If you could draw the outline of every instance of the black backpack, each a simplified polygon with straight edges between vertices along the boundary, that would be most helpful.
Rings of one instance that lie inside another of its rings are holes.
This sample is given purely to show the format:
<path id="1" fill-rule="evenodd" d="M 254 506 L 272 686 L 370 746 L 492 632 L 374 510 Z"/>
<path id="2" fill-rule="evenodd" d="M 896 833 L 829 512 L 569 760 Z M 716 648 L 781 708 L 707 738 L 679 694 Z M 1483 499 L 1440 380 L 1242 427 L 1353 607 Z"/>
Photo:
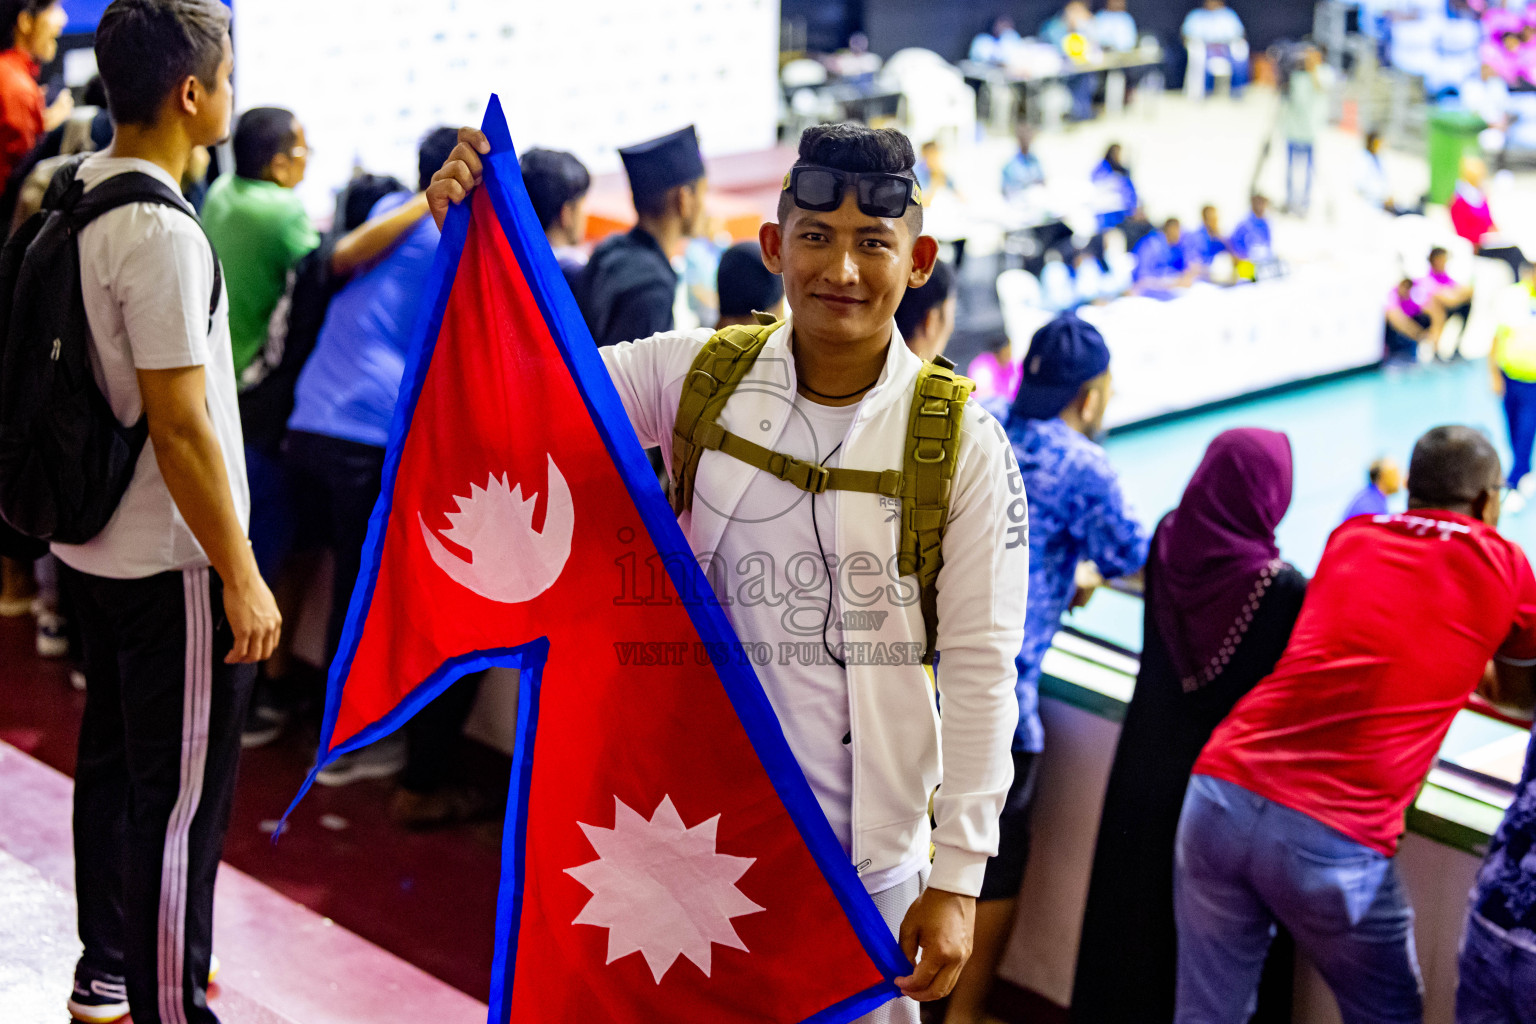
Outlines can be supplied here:
<path id="1" fill-rule="evenodd" d="M 149 174 L 130 172 L 111 177 L 87 193 L 76 175 L 84 156 L 61 167 L 44 197 L 42 209 L 23 224 L 0 251 L 0 517 L 23 536 L 64 543 L 85 543 L 104 529 L 129 485 L 149 432 L 144 416 L 128 427 L 119 423 L 95 379 L 82 292 L 78 232 L 107 211 L 138 202 L 169 206 L 197 220 L 180 195 Z M 215 275 L 208 326 L 222 294 L 222 272 L 215 253 Z"/>

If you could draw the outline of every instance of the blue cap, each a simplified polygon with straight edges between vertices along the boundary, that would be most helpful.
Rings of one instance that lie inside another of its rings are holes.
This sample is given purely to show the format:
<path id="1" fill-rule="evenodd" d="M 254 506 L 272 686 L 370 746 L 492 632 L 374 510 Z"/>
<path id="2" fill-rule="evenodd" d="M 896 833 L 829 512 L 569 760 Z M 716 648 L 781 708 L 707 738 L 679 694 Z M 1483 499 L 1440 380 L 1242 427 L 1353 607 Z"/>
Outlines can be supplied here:
<path id="1" fill-rule="evenodd" d="M 690 125 L 673 133 L 619 150 L 633 193 L 637 195 L 655 196 L 677 186 L 690 184 L 705 176 L 705 169 L 694 126 Z"/>
<path id="2" fill-rule="evenodd" d="M 1009 420 L 1050 419 L 1059 415 L 1079 393 L 1083 385 L 1104 373 L 1110 366 L 1110 352 L 1099 331 L 1069 311 L 1059 316 L 1039 329 L 1033 337 L 1023 363 L 1023 377 L 1009 415 Z"/>

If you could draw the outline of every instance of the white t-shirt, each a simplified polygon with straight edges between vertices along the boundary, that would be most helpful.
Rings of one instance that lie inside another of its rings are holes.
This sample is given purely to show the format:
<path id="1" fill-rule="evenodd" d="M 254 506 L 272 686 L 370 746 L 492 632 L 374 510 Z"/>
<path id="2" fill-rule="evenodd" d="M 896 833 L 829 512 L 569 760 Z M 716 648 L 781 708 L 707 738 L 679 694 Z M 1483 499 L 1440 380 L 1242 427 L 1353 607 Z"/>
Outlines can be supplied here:
<path id="1" fill-rule="evenodd" d="M 831 659 L 823 644 L 822 625 L 826 622 L 826 645 L 840 657 L 843 637 L 841 597 L 829 585 L 827 564 L 836 572 L 836 490 L 813 496 L 765 472 L 755 473 L 720 541 L 713 578 L 729 581 L 718 589 L 737 634 L 769 647 L 774 668 L 758 673 L 791 750 L 846 854 L 852 851 L 853 762 L 847 673 Z M 798 395 L 774 451 L 833 467 L 840 463 L 840 448 L 860 406 L 825 407 Z M 887 887 L 885 879 L 863 877 L 866 888 L 875 892 Z"/>
<path id="2" fill-rule="evenodd" d="M 210 331 L 209 306 L 215 277 L 213 249 L 192 217 L 157 204 L 136 203 L 108 212 L 85 227 L 80 234 L 81 285 L 97 381 L 117 418 L 126 425 L 137 421 L 144 411 L 136 371 L 204 366 L 207 408 L 222 454 L 241 528 L 248 526 L 249 499 L 228 322 L 227 293 L 220 296 Z M 78 571 L 109 578 L 132 579 L 208 564 L 207 557 L 180 514 L 164 482 L 151 444 L 147 442 L 122 501 L 102 532 L 84 545 L 52 544 L 54 555 Z M 180 193 L 170 174 L 148 161 L 99 155 L 88 157 L 77 173 L 88 191 L 117 174 L 140 170 Z"/>

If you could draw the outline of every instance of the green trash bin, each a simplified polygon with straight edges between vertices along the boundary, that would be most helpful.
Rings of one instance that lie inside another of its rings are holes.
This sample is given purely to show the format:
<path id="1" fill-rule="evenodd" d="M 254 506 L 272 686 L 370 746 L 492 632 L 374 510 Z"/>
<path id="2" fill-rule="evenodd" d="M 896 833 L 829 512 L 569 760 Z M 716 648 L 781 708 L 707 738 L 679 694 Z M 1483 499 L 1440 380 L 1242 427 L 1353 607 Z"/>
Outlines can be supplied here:
<path id="1" fill-rule="evenodd" d="M 1475 113 L 1455 108 L 1432 108 L 1428 114 L 1428 159 L 1430 171 L 1429 201 L 1439 204 L 1448 203 L 1453 193 L 1462 157 L 1467 154 L 1480 154 L 1477 135 L 1487 127 L 1486 122 Z"/>

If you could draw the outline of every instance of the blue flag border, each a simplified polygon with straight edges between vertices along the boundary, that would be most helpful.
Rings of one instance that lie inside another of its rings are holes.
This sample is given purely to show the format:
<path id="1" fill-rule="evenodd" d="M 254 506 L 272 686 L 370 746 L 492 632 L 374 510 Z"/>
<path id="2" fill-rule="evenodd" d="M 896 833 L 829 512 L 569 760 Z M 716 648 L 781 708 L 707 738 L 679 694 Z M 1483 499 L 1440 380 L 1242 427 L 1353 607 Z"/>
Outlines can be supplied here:
<path id="1" fill-rule="evenodd" d="M 326 765 L 393 732 L 460 677 L 495 666 L 520 669 L 516 740 L 503 843 L 489 1022 L 507 1024 L 522 902 L 522 858 L 542 671 L 549 647 L 547 636 L 513 647 L 472 652 L 445 661 L 385 716 L 334 748 L 331 742 L 340 708 L 341 688 L 349 673 L 381 567 L 383 543 L 405 440 L 426 378 L 471 222 L 468 202 L 450 209 L 427 283 L 388 440 L 381 493 L 370 517 L 358 583 L 352 593 L 336 659 L 330 665 L 317 761 L 284 816 L 285 823 Z M 483 158 L 482 184 L 600 436 L 636 506 L 678 594 L 713 594 L 661 491 L 587 327 L 533 212 L 498 95 L 491 95 L 482 126 L 492 152 Z M 866 951 L 886 979 L 806 1019 L 801 1024 L 845 1024 L 901 994 L 892 981 L 912 968 L 856 874 L 791 752 L 777 718 L 752 668 L 740 658 L 716 666 L 719 678 L 770 781 Z M 712 600 L 684 602 L 702 642 L 733 650 L 740 645 L 720 605 Z"/>

